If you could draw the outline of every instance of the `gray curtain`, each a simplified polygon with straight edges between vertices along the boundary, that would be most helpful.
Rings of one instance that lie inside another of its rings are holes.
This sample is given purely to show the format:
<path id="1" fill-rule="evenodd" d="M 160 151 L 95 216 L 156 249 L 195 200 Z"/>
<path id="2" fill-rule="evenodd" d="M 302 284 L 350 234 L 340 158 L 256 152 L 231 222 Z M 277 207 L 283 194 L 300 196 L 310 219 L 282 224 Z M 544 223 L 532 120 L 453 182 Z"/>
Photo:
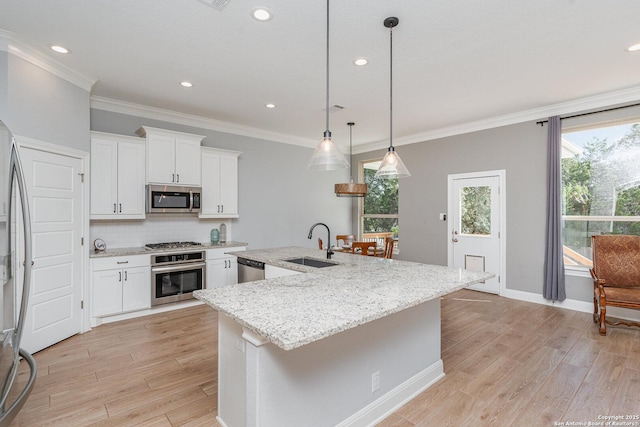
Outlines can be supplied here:
<path id="1" fill-rule="evenodd" d="M 561 124 L 559 116 L 549 117 L 548 123 L 547 192 L 546 242 L 544 267 L 545 271 L 544 284 L 544 297 L 549 300 L 563 301 L 566 297 L 565 288 L 565 275 L 563 257 L 562 232 L 562 194 L 561 153 L 562 149 L 561 136 Z"/>

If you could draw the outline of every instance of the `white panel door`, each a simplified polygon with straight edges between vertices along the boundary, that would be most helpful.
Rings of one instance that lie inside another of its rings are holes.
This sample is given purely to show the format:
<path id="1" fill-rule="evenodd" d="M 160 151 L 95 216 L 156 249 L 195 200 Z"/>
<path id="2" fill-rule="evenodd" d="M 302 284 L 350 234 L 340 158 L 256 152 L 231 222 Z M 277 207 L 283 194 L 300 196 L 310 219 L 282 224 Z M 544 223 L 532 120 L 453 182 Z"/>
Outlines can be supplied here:
<path id="1" fill-rule="evenodd" d="M 201 215 L 216 215 L 220 213 L 220 155 L 203 149 L 201 158 L 202 172 L 202 187 L 201 210 Z"/>
<path id="2" fill-rule="evenodd" d="M 81 328 L 81 298 L 82 248 L 81 243 L 83 216 L 82 163 L 80 159 L 22 147 L 21 154 L 28 194 L 31 201 L 33 253 L 32 287 L 23 336 L 23 347 L 31 353 L 38 351 L 80 332 Z"/>
<path id="3" fill-rule="evenodd" d="M 453 209 L 451 213 L 451 235 L 453 267 L 495 273 L 495 277 L 484 282 L 468 287 L 477 290 L 499 294 L 500 290 L 499 277 L 501 268 L 500 232 L 501 216 L 499 187 L 501 179 L 497 176 L 475 177 L 454 179 L 452 189 Z"/>
<path id="4" fill-rule="evenodd" d="M 176 184 L 186 186 L 201 186 L 200 154 L 201 146 L 199 140 L 194 140 L 179 138 L 175 138 L 175 156 Z"/>
<path id="5" fill-rule="evenodd" d="M 176 184 L 175 169 L 175 138 L 159 135 L 149 135 L 146 153 L 147 160 L 146 165 L 147 183 L 172 184 Z"/>
<path id="6" fill-rule="evenodd" d="M 91 181 L 91 192 L 90 215 L 116 215 L 117 211 L 118 193 L 118 166 L 117 162 L 118 154 L 118 145 L 116 141 L 98 138 L 92 138 L 91 145 L 91 171 L 93 179 Z"/>

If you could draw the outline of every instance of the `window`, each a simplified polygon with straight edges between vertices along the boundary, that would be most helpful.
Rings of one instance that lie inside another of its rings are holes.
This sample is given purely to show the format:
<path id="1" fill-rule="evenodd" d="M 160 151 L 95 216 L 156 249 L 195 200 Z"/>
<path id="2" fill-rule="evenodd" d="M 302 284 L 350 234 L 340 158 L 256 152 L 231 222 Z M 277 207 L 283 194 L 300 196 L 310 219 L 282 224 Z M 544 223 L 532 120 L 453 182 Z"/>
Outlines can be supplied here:
<path id="1" fill-rule="evenodd" d="M 361 173 L 363 178 L 363 182 L 367 184 L 368 188 L 368 192 L 360 204 L 361 205 L 360 226 L 362 237 L 365 241 L 368 237 L 382 239 L 384 242 L 384 235 L 393 235 L 398 233 L 398 178 L 393 178 L 375 179 L 374 176 L 377 170 L 381 160 L 376 160 L 361 163 Z"/>
<path id="2" fill-rule="evenodd" d="M 597 234 L 640 234 L 640 119 L 634 122 L 580 130 L 563 132 L 562 167 L 563 197 L 563 228 L 562 233 L 565 266 L 591 267 L 591 236 Z"/>

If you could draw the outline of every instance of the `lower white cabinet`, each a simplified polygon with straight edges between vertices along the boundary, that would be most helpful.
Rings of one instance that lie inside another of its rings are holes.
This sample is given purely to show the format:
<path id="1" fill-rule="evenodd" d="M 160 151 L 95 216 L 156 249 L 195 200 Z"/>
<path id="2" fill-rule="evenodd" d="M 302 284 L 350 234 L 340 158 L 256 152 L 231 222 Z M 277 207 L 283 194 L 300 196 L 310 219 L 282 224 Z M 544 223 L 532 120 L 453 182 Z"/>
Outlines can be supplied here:
<path id="1" fill-rule="evenodd" d="M 207 250 L 206 273 L 206 288 L 209 289 L 236 284 L 238 279 L 237 268 L 237 260 L 236 256 L 224 254 L 227 252 L 244 251 L 246 247 L 236 247 L 238 248 L 217 249 L 219 248 Z"/>
<path id="2" fill-rule="evenodd" d="M 150 255 L 137 255 L 136 256 L 92 258 L 92 316 L 97 317 L 150 308 L 151 300 Z"/>

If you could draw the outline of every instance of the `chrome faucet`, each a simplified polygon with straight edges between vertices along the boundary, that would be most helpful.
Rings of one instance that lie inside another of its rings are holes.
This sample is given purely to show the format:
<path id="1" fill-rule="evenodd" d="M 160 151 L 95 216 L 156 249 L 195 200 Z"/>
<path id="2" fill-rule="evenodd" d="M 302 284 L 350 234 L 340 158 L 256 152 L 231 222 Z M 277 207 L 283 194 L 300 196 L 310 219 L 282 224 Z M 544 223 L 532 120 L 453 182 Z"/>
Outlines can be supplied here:
<path id="1" fill-rule="evenodd" d="M 311 226 L 310 231 L 309 229 L 308 239 L 311 239 L 313 231 L 316 226 L 320 225 L 324 226 L 327 230 L 328 234 L 327 241 L 327 259 L 331 259 L 331 255 L 335 253 L 331 250 L 331 245 L 330 232 L 329 228 L 326 224 L 322 223 L 315 223 L 315 224 Z"/>

